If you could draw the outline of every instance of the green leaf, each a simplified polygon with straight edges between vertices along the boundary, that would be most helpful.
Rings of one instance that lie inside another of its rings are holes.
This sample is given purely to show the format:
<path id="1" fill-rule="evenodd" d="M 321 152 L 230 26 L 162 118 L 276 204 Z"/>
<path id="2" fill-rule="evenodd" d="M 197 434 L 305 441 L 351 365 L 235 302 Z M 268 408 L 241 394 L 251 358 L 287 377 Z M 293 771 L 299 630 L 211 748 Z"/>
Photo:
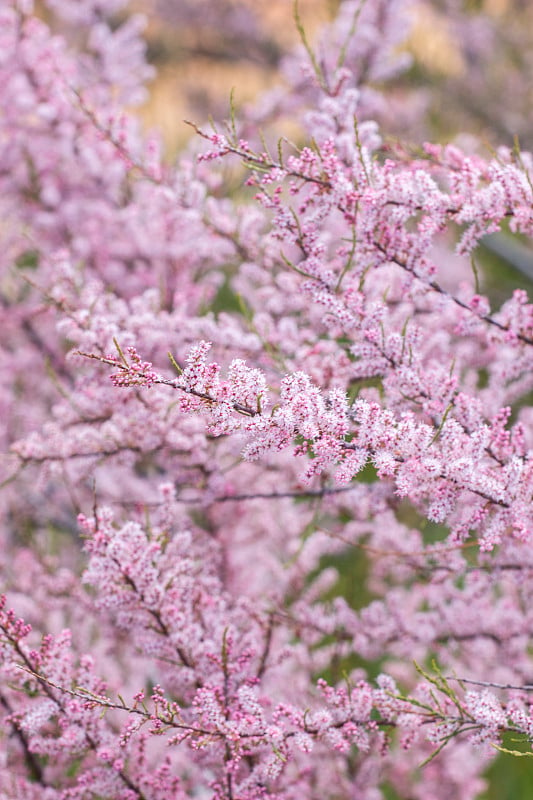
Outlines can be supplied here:
<path id="1" fill-rule="evenodd" d="M 39 266 L 40 254 L 38 250 L 33 249 L 29 249 L 22 252 L 15 260 L 15 264 L 18 269 L 35 269 Z"/>

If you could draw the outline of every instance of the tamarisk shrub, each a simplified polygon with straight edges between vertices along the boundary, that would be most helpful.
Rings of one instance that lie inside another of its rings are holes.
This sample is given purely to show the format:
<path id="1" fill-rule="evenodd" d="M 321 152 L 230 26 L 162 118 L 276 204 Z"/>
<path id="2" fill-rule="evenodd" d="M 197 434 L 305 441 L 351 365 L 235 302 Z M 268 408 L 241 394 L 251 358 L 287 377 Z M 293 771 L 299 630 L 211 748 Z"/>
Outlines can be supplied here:
<path id="1" fill-rule="evenodd" d="M 386 138 L 389 83 L 407 64 L 398 53 L 399 37 L 407 34 L 408 4 L 399 0 L 340 3 L 338 14 L 311 48 L 297 13 L 303 46 L 282 61 L 287 83 L 225 126 L 198 127 L 194 143 L 171 166 L 162 159 L 158 136 L 145 136 L 129 108 L 141 100 L 151 71 L 145 62 L 140 22 L 121 0 L 46 0 L 38 17 L 30 0 L 7 0 L 0 10 L 1 303 L 2 532 L 0 625 L 1 795 L 14 800 L 193 800 L 309 800 L 313 798 L 476 798 L 485 786 L 483 771 L 510 734 L 530 748 L 533 737 L 531 700 L 533 421 L 527 401 L 533 386 L 533 309 L 521 288 L 497 309 L 477 286 L 477 248 L 485 235 L 505 228 L 525 238 L 533 234 L 532 156 L 502 147 L 489 158 L 454 146 L 391 144 Z M 301 142 L 274 145 L 276 123 L 288 115 L 301 127 Z M 412 96 L 411 120 L 422 108 Z"/>

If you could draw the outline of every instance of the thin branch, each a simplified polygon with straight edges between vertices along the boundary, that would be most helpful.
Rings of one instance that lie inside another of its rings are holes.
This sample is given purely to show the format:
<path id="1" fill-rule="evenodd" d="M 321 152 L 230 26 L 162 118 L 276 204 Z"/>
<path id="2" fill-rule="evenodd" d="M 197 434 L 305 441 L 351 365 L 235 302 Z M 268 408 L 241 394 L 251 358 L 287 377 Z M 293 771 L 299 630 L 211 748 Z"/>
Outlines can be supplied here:
<path id="1" fill-rule="evenodd" d="M 533 691 L 533 684 L 516 685 L 470 679 L 454 676 L 447 676 L 445 680 L 452 680 L 461 683 L 482 686 L 482 687 L 493 688 L 504 690 Z"/>

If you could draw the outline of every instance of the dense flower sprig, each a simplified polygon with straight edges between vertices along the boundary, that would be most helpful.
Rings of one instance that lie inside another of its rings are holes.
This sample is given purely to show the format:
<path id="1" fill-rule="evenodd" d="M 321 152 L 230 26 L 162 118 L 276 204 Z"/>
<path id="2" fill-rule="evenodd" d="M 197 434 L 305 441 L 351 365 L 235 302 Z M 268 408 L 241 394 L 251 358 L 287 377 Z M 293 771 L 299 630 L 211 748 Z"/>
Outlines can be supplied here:
<path id="1" fill-rule="evenodd" d="M 345 1 L 311 47 L 298 10 L 294 18 L 303 45 L 280 61 L 286 84 L 212 131 L 197 127 L 196 143 L 173 165 L 162 161 L 158 136 L 145 136 L 127 106 L 142 101 L 152 70 L 145 62 L 141 20 L 120 0 L 44 0 L 45 23 L 26 0 L 10 0 L 0 11 L 0 174 L 2 225 L 0 418 L 2 439 L 0 657 L 2 719 L 0 792 L 5 799 L 105 800 L 302 800 L 381 797 L 387 783 L 401 797 L 472 800 L 483 790 L 483 769 L 510 732 L 531 745 L 532 469 L 533 310 L 522 288 L 499 307 L 481 292 L 476 272 L 480 243 L 492 232 L 532 237 L 531 155 L 503 148 L 487 158 L 454 145 L 411 148 L 386 139 L 396 96 L 388 84 L 409 62 L 397 49 L 410 19 L 406 0 Z M 301 132 L 275 147 L 271 124 L 288 115 Z M 251 11 L 233 18 L 221 4 L 216 16 L 225 27 L 234 19 L 262 41 Z M 161 11 L 195 25 L 199 10 L 187 2 L 177 11 L 161 1 Z M 236 156 L 247 172 L 235 193 L 236 172 L 223 170 Z M 421 106 L 402 100 L 406 116 L 416 120 Z"/>

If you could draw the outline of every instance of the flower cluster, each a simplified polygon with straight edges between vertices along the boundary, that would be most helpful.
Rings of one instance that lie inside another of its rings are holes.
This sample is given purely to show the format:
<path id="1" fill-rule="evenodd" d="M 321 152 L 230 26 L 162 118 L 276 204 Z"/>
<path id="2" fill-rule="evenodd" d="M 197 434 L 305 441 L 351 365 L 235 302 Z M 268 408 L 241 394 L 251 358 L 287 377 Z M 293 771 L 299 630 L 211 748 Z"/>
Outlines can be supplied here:
<path id="1" fill-rule="evenodd" d="M 395 116 L 424 131 L 423 106 L 413 89 L 398 100 L 399 79 L 409 60 L 399 48 L 414 21 L 408 0 L 345 0 L 312 45 L 297 6 L 294 21 L 301 47 L 273 53 L 249 4 L 146 1 L 145 11 L 193 31 L 208 14 L 251 59 L 252 44 L 284 74 L 284 83 L 210 128 L 201 127 L 174 164 L 163 156 L 158 134 L 145 135 L 133 110 L 154 72 L 146 60 L 141 18 L 120 0 L 8 0 L 0 11 L 0 170 L 2 339 L 0 343 L 0 541 L 0 795 L 7 800 L 313 800 L 396 797 L 473 800 L 485 789 L 484 770 L 511 734 L 532 746 L 533 444 L 533 306 L 520 285 L 503 300 L 482 282 L 486 242 L 527 242 L 533 234 L 532 155 L 504 146 L 485 156 L 476 143 L 406 145 L 390 139 Z M 295 135 L 275 141 L 289 118 Z"/>

